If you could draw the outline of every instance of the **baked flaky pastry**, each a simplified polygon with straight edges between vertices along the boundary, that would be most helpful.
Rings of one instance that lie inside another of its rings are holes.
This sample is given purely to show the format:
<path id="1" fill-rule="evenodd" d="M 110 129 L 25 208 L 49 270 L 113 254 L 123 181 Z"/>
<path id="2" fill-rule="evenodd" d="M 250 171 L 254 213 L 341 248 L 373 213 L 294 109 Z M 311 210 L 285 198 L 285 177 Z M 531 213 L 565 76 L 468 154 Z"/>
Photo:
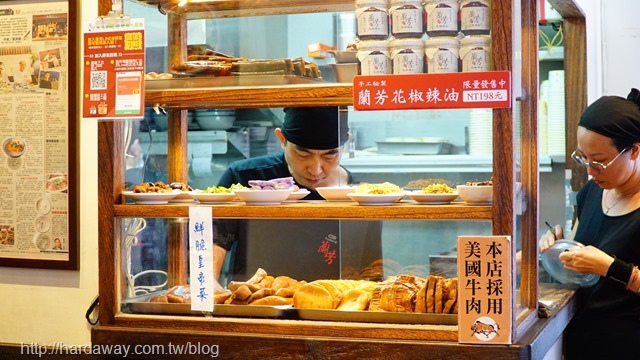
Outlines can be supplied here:
<path id="1" fill-rule="evenodd" d="M 361 294 L 357 292 L 349 293 L 353 289 L 366 293 L 370 299 L 372 290 L 376 283 L 364 280 L 317 280 L 303 285 L 295 293 L 293 299 L 294 307 L 299 308 L 330 309 L 336 309 L 343 303 L 343 309 L 352 309 L 358 307 L 368 308 L 368 303 L 364 305 L 363 297 L 357 299 Z"/>
<path id="2" fill-rule="evenodd" d="M 374 311 L 403 312 L 414 312 L 415 308 L 417 294 L 424 283 L 424 279 L 415 276 L 410 274 L 403 274 L 401 275 L 388 277 L 385 281 L 380 283 L 374 288 L 370 305 L 369 310 Z"/>

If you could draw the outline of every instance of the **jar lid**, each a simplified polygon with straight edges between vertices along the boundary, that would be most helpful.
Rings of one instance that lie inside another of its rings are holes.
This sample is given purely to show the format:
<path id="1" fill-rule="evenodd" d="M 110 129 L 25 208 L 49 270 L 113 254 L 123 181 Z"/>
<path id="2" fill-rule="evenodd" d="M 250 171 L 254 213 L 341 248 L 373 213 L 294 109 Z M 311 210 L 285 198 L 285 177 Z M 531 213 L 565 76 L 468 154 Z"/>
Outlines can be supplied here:
<path id="1" fill-rule="evenodd" d="M 490 2 L 490 0 L 461 0 L 460 3 L 461 7 L 466 4 L 473 2 L 476 2 L 481 3 L 488 6 Z"/>
<path id="2" fill-rule="evenodd" d="M 388 42 L 385 40 L 364 40 L 366 41 L 361 41 L 357 43 L 357 49 L 360 50 L 388 50 L 389 46 Z"/>
<path id="3" fill-rule="evenodd" d="M 393 39 L 389 42 L 389 46 L 392 47 L 408 47 L 410 48 L 417 47 L 421 48 L 424 47 L 424 41 L 418 38 L 396 38 L 398 39 Z"/>
<path id="4" fill-rule="evenodd" d="M 388 7 L 388 0 L 356 0 L 355 4 L 357 5 L 355 6 L 377 6 Z"/>
<path id="5" fill-rule="evenodd" d="M 458 5 L 459 0 L 425 0 L 424 3 L 425 5 L 429 4 L 432 5 L 436 5 L 441 3 L 448 4 L 454 4 Z"/>
<path id="6" fill-rule="evenodd" d="M 459 40 L 460 46 L 460 47 L 469 46 L 490 46 L 491 42 L 491 37 L 487 35 L 476 35 L 472 36 L 467 36 Z"/>
<path id="7" fill-rule="evenodd" d="M 446 47 L 459 47 L 459 40 L 455 37 L 432 37 L 426 40 L 425 41 L 425 47 L 439 46 Z"/>
<path id="8" fill-rule="evenodd" d="M 390 5 L 394 5 L 411 4 L 415 4 L 422 5 L 423 0 L 390 0 Z"/>

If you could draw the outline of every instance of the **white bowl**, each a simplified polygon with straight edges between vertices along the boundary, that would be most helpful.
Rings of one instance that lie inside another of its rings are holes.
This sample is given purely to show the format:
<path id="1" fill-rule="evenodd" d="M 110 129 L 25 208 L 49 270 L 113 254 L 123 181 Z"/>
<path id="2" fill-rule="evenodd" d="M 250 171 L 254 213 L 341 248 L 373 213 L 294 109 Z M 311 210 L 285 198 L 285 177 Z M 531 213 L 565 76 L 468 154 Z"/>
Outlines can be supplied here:
<path id="1" fill-rule="evenodd" d="M 337 82 L 342 83 L 352 83 L 354 76 L 358 75 L 357 63 L 344 63 L 342 64 L 331 64 L 334 71 Z"/>
<path id="2" fill-rule="evenodd" d="M 300 190 L 292 192 L 291 192 L 289 196 L 286 200 L 288 202 L 294 202 L 303 198 L 307 196 L 310 192 L 309 190 L 305 189 L 300 189 Z"/>
<path id="3" fill-rule="evenodd" d="M 189 191 L 185 191 L 179 190 L 179 192 L 177 196 L 170 200 L 168 201 L 171 203 L 189 203 L 194 201 L 194 199 Z"/>
<path id="4" fill-rule="evenodd" d="M 469 204 L 492 204 L 493 186 L 476 186 L 458 185 L 457 187 L 458 193 L 461 199 L 465 202 Z"/>
<path id="5" fill-rule="evenodd" d="M 448 204 L 459 196 L 457 192 L 451 193 L 425 193 L 420 190 L 409 192 L 406 194 L 412 199 L 417 202 L 421 204 L 432 204 L 430 205 Z"/>
<path id="6" fill-rule="evenodd" d="M 343 50 L 339 51 L 332 50 L 328 51 L 335 57 L 336 63 L 357 63 L 357 51 L 355 50 Z"/>
<path id="7" fill-rule="evenodd" d="M 196 117 L 196 121 L 199 127 L 203 130 L 226 130 L 232 127 L 235 120 L 235 115 L 200 115 L 199 113 Z"/>
<path id="8" fill-rule="evenodd" d="M 154 123 L 155 123 L 157 132 L 158 131 L 166 131 L 168 127 L 168 115 L 162 114 L 157 114 L 153 111 L 152 118 Z M 191 125 L 194 120 L 195 116 L 193 111 L 188 111 L 187 122 L 188 120 L 188 125 Z"/>
<path id="9" fill-rule="evenodd" d="M 347 196 L 348 193 L 352 193 L 354 190 L 354 188 L 349 186 L 331 186 L 329 187 L 317 187 L 316 190 L 322 197 L 328 201 L 352 201 L 350 197 Z"/>
<path id="10" fill-rule="evenodd" d="M 277 190 L 234 190 L 235 193 L 241 201 L 245 202 L 248 205 L 276 205 L 280 204 L 287 199 L 292 191 L 292 189 L 279 189 Z"/>
<path id="11" fill-rule="evenodd" d="M 131 199 L 137 204 L 153 205 L 162 204 L 167 204 L 169 200 L 173 199 L 175 197 L 179 194 L 179 190 L 172 191 L 156 193 L 136 193 L 132 191 L 125 191 L 121 194 Z"/>
<path id="12" fill-rule="evenodd" d="M 4 141 L 3 146 L 4 151 L 9 157 L 14 158 L 21 157 L 19 156 L 23 155 L 26 149 L 26 145 L 24 141 L 20 139 L 16 138 L 9 138 Z"/>
<path id="13" fill-rule="evenodd" d="M 377 206 L 386 205 L 390 205 L 395 202 L 399 201 L 407 195 L 404 191 L 400 193 L 378 194 L 369 194 L 349 193 L 347 196 L 361 205 L 379 205 Z"/>
<path id="14" fill-rule="evenodd" d="M 227 203 L 232 201 L 238 198 L 234 192 L 224 193 L 211 193 L 199 191 L 192 191 L 190 193 L 192 197 L 201 203 Z"/>

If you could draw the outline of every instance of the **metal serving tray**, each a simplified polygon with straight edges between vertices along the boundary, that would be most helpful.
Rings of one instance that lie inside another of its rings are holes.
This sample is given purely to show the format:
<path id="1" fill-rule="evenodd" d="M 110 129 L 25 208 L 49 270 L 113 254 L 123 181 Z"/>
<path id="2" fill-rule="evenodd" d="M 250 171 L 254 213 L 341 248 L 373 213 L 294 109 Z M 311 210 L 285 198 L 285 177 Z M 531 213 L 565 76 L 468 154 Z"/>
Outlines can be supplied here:
<path id="1" fill-rule="evenodd" d="M 148 302 L 153 297 L 167 292 L 165 291 L 160 291 L 128 299 L 122 302 L 122 311 L 126 313 L 142 314 L 183 315 L 201 315 L 202 311 L 192 311 L 190 303 L 166 303 Z M 241 305 L 235 305 L 215 304 L 214 311 L 207 314 L 218 316 L 279 318 L 290 317 L 292 305 L 279 306 Z"/>
<path id="2" fill-rule="evenodd" d="M 189 77 L 176 77 L 169 79 L 157 79 L 145 81 L 145 90 L 152 91 L 157 90 L 180 89 L 206 88 L 217 87 L 231 87 L 235 86 L 242 87 L 294 85 L 315 84 L 328 83 L 321 79 L 290 75 L 239 75 L 237 76 L 223 76 L 217 77 L 211 76 Z"/>
<path id="3" fill-rule="evenodd" d="M 334 310 L 312 309 L 291 309 L 297 313 L 297 317 L 301 319 L 352 322 L 394 323 L 403 324 L 420 324 L 443 325 L 458 325 L 458 318 L 457 314 L 434 314 L 412 313 L 387 312 L 367 311 L 348 311 Z"/>
<path id="4" fill-rule="evenodd" d="M 277 318 L 330 321 L 373 323 L 418 324 L 441 325 L 458 325 L 458 314 L 431 314 L 364 311 L 351 311 L 316 309 L 296 309 L 290 305 L 280 306 L 238 305 L 230 305 L 220 304 L 214 306 L 214 311 L 206 314 L 217 316 L 242 317 Z M 166 293 L 166 291 L 160 291 L 128 299 L 122 302 L 122 312 L 137 314 L 182 315 L 201 315 L 202 311 L 192 311 L 190 304 L 147 302 L 154 296 Z"/>

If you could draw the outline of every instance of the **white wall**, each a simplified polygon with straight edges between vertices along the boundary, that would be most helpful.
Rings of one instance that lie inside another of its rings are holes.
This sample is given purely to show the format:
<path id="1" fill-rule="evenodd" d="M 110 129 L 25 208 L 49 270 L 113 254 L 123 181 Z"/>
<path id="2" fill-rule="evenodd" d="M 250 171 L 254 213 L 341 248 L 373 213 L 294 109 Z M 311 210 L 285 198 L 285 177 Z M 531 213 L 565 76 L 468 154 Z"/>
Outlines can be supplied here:
<path id="1" fill-rule="evenodd" d="M 637 17 L 640 12 L 640 1 L 634 0 L 609 0 L 601 2 L 601 8 L 603 23 L 607 25 L 602 28 L 603 64 L 602 78 L 604 95 L 616 95 L 626 97 L 632 87 L 640 88 L 640 72 L 638 68 L 638 57 L 640 53 L 640 24 Z"/>
<path id="2" fill-rule="evenodd" d="M 35 342 L 41 345 L 51 345 L 58 341 L 70 345 L 85 345 L 90 343 L 90 327 L 83 316 L 98 292 L 97 249 L 97 146 L 97 127 L 95 121 L 83 121 L 79 128 L 80 142 L 78 152 L 80 158 L 79 169 L 80 187 L 79 232 L 80 254 L 79 271 L 44 270 L 36 269 L 0 268 L 0 318 L 4 322 L 0 329 L 0 343 L 27 344 Z M 97 1 L 82 1 L 81 24 L 97 15 Z M 82 49 L 81 42 L 78 48 Z"/>
<path id="3" fill-rule="evenodd" d="M 598 99 L 602 94 L 602 73 L 603 69 L 602 58 L 602 48 L 601 33 L 603 26 L 602 18 L 600 13 L 602 0 L 575 0 L 582 10 L 586 17 L 587 53 L 588 104 Z M 606 0 L 607 4 L 611 3 L 611 0 Z"/>

